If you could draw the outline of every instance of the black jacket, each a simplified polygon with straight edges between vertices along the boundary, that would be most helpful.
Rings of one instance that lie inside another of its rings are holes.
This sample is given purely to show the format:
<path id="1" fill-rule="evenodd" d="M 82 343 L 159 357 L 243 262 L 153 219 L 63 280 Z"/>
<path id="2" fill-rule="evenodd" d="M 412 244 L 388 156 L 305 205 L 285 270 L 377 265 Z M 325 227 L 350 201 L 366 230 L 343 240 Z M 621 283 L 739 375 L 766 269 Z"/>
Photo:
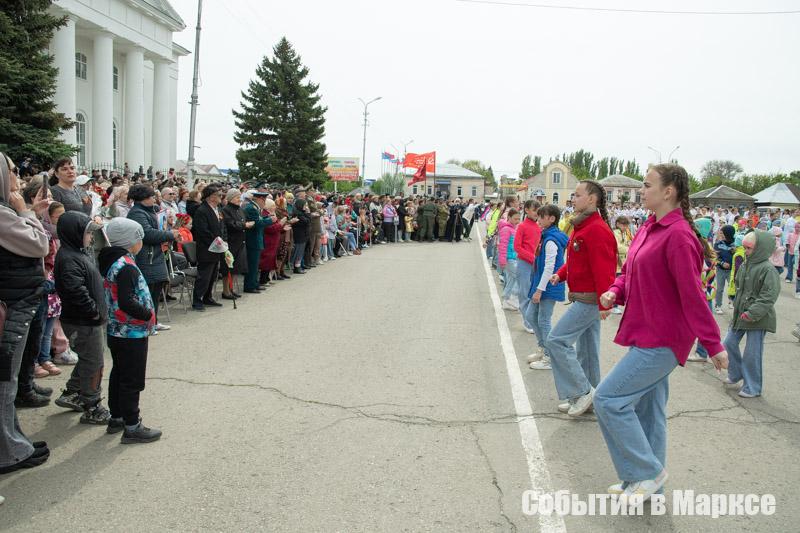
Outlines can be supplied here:
<path id="1" fill-rule="evenodd" d="M 294 204 L 294 212 L 292 216 L 299 220 L 292 227 L 294 243 L 306 243 L 309 239 L 311 215 L 303 209 L 306 205 L 306 200 L 302 199 L 297 199 Z"/>
<path id="2" fill-rule="evenodd" d="M 141 250 L 136 257 L 136 262 L 148 284 L 168 281 L 169 277 L 164 254 L 161 247 L 162 242 L 171 242 L 175 240 L 174 235 L 168 231 L 159 230 L 155 206 L 147 207 L 138 202 L 133 205 L 126 217 L 138 222 L 144 230 L 143 245 Z"/>
<path id="3" fill-rule="evenodd" d="M 148 321 L 152 316 L 152 311 L 140 303 L 136 298 L 136 290 L 140 276 L 140 270 L 131 265 L 125 265 L 119 271 L 116 278 L 117 284 L 117 300 L 120 310 L 132 317 L 139 320 Z M 119 258 L 124 256 L 129 253 L 127 249 L 120 247 L 107 247 L 100 252 L 98 261 L 101 274 L 105 279 L 110 268 Z"/>
<path id="4" fill-rule="evenodd" d="M 219 261 L 223 254 L 210 252 L 208 248 L 217 237 L 222 237 L 223 241 L 226 239 L 225 226 L 219 219 L 213 208 L 206 202 L 202 202 L 195 212 L 192 223 L 192 233 L 197 245 L 197 253 L 198 263 L 202 263 L 215 262 Z"/>
<path id="5" fill-rule="evenodd" d="M 84 235 L 91 221 L 84 212 L 70 211 L 63 214 L 58 221 L 57 230 L 61 245 L 55 259 L 54 273 L 56 290 L 62 302 L 61 322 L 69 324 L 91 326 L 101 325 L 107 321 L 107 309 L 104 296 L 103 281 L 91 257 L 84 251 L 83 244 Z"/>

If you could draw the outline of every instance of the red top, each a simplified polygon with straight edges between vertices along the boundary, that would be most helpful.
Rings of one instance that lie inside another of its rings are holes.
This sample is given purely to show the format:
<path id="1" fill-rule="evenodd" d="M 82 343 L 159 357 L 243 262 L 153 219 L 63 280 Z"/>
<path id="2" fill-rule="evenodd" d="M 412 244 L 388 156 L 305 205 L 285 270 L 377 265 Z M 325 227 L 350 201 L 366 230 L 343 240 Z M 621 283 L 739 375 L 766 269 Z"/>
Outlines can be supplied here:
<path id="1" fill-rule="evenodd" d="M 719 328 L 708 304 L 704 288 L 700 278 L 704 262 L 702 246 L 680 210 L 676 209 L 657 221 L 651 216 L 638 232 L 630 246 L 628 255 L 621 274 L 609 289 L 617 295 L 616 303 L 626 306 L 615 341 L 618 345 L 645 348 L 669 347 L 681 365 L 685 364 L 695 339 L 699 340 L 712 356 L 723 351 Z"/>
<path id="2" fill-rule="evenodd" d="M 518 259 L 522 259 L 528 263 L 533 264 L 535 260 L 536 251 L 539 245 L 541 237 L 541 229 L 537 223 L 527 217 L 523 221 L 517 228 L 514 243 L 514 249 L 518 255 Z"/>
<path id="3" fill-rule="evenodd" d="M 598 297 L 598 305 L 601 310 L 608 310 L 599 304 L 599 296 L 605 292 L 614 283 L 617 263 L 617 242 L 610 228 L 596 211 L 578 225 L 576 225 L 567 245 L 567 258 L 562 267 L 558 270 L 557 274 L 561 280 L 566 280 L 571 292 L 597 293 Z"/>

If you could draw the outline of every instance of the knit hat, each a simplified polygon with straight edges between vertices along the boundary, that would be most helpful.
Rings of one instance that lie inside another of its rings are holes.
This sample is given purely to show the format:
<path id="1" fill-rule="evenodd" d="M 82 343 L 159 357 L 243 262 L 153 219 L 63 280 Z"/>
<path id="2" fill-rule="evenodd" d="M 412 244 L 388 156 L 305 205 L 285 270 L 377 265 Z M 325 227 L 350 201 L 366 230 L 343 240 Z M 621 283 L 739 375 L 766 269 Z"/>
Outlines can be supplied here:
<path id="1" fill-rule="evenodd" d="M 128 249 L 144 238 L 144 231 L 141 225 L 137 222 L 127 218 L 119 217 L 115 217 L 105 225 L 105 233 L 110 245 Z"/>
<path id="2" fill-rule="evenodd" d="M 229 203 L 234 197 L 241 196 L 240 190 L 234 188 L 230 188 L 232 189 L 229 189 L 226 195 L 226 198 Z"/>
<path id="3" fill-rule="evenodd" d="M 701 236 L 707 239 L 711 233 L 712 227 L 712 221 L 707 218 L 700 218 L 694 221 L 695 225 L 700 233 Z"/>

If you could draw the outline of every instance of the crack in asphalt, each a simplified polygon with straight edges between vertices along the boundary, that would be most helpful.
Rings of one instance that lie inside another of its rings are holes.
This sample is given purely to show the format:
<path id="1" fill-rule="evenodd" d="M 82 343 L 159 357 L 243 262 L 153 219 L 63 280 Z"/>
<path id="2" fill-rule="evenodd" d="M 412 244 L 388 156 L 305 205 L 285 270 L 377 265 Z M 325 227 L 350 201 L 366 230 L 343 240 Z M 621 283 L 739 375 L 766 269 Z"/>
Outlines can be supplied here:
<path id="1" fill-rule="evenodd" d="M 504 493 L 499 484 L 497 473 L 491 462 L 489 457 L 480 442 L 480 438 L 478 434 L 475 430 L 474 426 L 470 426 L 468 431 L 473 435 L 475 444 L 491 475 L 492 479 L 492 484 L 495 488 L 498 494 L 497 499 L 500 514 L 510 527 L 513 532 L 519 531 L 516 525 L 506 513 L 503 500 L 504 498 Z"/>

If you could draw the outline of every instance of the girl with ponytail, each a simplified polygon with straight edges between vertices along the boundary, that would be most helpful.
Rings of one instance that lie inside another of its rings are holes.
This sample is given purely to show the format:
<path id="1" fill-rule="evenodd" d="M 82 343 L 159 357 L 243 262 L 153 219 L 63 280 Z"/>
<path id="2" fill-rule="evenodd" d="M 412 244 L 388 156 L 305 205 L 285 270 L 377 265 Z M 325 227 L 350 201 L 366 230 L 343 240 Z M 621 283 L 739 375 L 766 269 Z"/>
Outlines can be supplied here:
<path id="1" fill-rule="evenodd" d="M 575 216 L 572 221 L 574 228 L 566 248 L 566 261 L 549 280 L 554 287 L 565 281 L 569 288 L 568 298 L 572 303 L 549 334 L 545 343 L 545 351 L 551 356 L 535 363 L 534 369 L 552 368 L 558 396 L 561 401 L 557 409 L 574 417 L 583 415 L 592 406 L 592 395 L 600 380 L 599 350 L 600 346 L 600 322 L 610 314 L 610 306 L 600 305 L 599 298 L 614 281 L 617 264 L 617 249 L 616 240 L 607 222 L 605 189 L 596 182 L 588 180 L 578 183 L 574 197 Z"/>
<path id="2" fill-rule="evenodd" d="M 699 280 L 705 258 L 714 253 L 695 227 L 689 215 L 689 179 L 685 169 L 673 163 L 653 166 L 643 181 L 642 198 L 643 206 L 653 213 L 634 236 L 621 274 L 601 297 L 603 306 L 626 305 L 615 342 L 630 349 L 598 386 L 594 398 L 595 412 L 620 481 L 608 488 L 608 492 L 646 499 L 661 489 L 668 476 L 665 469 L 666 449 L 666 407 L 669 375 L 677 365 L 684 366 L 696 338 L 707 349 L 717 370 L 727 368 L 728 357 L 720 341 L 720 332 Z"/>

